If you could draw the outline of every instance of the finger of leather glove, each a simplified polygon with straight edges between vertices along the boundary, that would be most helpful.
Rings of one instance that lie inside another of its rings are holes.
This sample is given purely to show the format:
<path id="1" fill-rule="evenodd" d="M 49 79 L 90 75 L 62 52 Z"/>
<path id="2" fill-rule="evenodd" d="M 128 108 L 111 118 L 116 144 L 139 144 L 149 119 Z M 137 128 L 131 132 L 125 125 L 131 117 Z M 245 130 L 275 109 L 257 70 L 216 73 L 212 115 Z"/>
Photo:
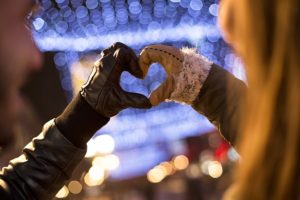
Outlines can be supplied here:
<path id="1" fill-rule="evenodd" d="M 102 80 L 107 82 L 108 81 L 116 85 L 119 85 L 121 75 L 123 71 L 127 71 L 133 75 L 137 77 L 137 76 L 141 77 L 142 72 L 138 65 L 137 58 L 135 54 L 130 48 L 125 45 L 121 43 L 116 43 L 112 47 L 105 50 L 106 52 L 101 56 L 103 56 L 96 64 L 100 69 L 100 78 L 102 75 Z"/>
<path id="2" fill-rule="evenodd" d="M 134 51 L 129 47 L 123 44 L 119 49 L 118 48 L 114 55 L 117 59 L 118 64 L 122 66 L 123 66 L 123 70 L 127 71 L 134 76 L 138 78 L 143 78 L 143 73 L 140 67 L 139 68 L 138 58 Z"/>
<path id="3" fill-rule="evenodd" d="M 178 74 L 181 68 L 182 68 L 184 57 L 180 50 L 175 47 L 164 45 L 151 45 L 146 47 L 145 47 L 140 54 L 139 59 L 139 65 L 141 69 L 143 72 L 143 76 L 146 76 L 147 73 L 149 68 L 152 63 L 159 63 L 163 66 L 167 73 L 168 74 Z"/>
<path id="4" fill-rule="evenodd" d="M 115 115 L 123 109 L 126 108 L 126 104 L 123 100 L 125 97 L 123 91 L 118 88 L 111 86 L 105 86 L 101 91 L 107 95 L 100 95 L 98 101 L 99 102 L 96 107 L 96 110 L 100 113 L 104 115 L 104 116 L 111 117 Z"/>
<path id="5" fill-rule="evenodd" d="M 116 65 L 116 59 L 114 58 L 112 53 L 107 53 L 109 54 L 104 55 L 100 60 L 96 62 L 88 80 L 82 87 L 81 94 L 90 105 L 97 110 L 97 111 L 105 116 L 110 116 L 105 114 L 103 110 L 106 107 L 103 107 L 105 97 L 110 95 L 109 92 L 111 92 L 107 89 L 110 88 L 112 84 L 113 85 L 118 85 L 118 84 L 120 77 L 121 71 Z"/>
<path id="6" fill-rule="evenodd" d="M 147 108 L 151 108 L 152 106 L 148 98 L 140 94 L 136 93 L 132 93 L 126 92 L 123 90 L 119 88 L 113 87 L 109 87 L 111 88 L 107 88 L 108 94 L 107 98 L 103 99 L 102 111 L 103 111 L 105 116 L 110 116 L 110 117 L 115 115 L 120 111 L 124 109 L 129 107 L 146 109 Z M 111 108 L 109 109 L 104 109 L 106 108 Z"/>
<path id="7" fill-rule="evenodd" d="M 168 76 L 167 80 L 163 83 L 155 90 L 150 94 L 150 98 L 149 98 L 152 105 L 155 106 L 166 100 L 170 98 L 171 94 L 174 90 L 175 86 L 175 81 L 173 76 Z"/>
<path id="8" fill-rule="evenodd" d="M 141 94 L 136 93 L 124 92 L 125 95 L 124 102 L 128 108 L 129 107 L 135 108 L 146 109 L 151 108 L 152 106 L 148 98 L 145 96 Z"/>
<path id="9" fill-rule="evenodd" d="M 114 57 L 116 58 L 118 63 L 123 66 L 123 70 L 127 71 L 134 76 L 138 78 L 142 78 L 143 77 L 143 73 L 139 66 L 138 61 L 137 55 L 135 53 L 131 48 L 124 44 L 120 42 L 116 42 L 118 43 L 115 43 L 111 46 L 103 50 L 101 54 L 102 57 L 108 54 L 113 53 L 114 53 Z"/>
<path id="10" fill-rule="evenodd" d="M 107 55 L 107 54 L 111 53 L 120 48 L 127 47 L 126 45 L 120 42 L 117 42 L 112 45 L 108 47 L 101 52 L 101 56 Z"/>

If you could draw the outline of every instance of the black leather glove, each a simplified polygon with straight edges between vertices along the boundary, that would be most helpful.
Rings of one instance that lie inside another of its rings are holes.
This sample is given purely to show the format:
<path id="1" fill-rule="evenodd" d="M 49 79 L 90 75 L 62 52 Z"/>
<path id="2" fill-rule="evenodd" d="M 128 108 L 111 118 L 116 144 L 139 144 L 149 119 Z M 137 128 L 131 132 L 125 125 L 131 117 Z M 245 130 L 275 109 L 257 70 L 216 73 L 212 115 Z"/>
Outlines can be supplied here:
<path id="1" fill-rule="evenodd" d="M 143 95 L 135 93 L 131 93 L 124 91 L 121 87 L 119 83 L 121 74 L 123 71 L 127 71 L 137 78 L 142 78 L 143 74 L 140 68 L 139 69 L 138 59 L 133 50 L 124 44 L 119 42 L 106 49 L 102 51 L 100 60 L 96 62 L 92 72 L 87 83 L 83 85 L 81 92 L 82 97 L 99 113 L 107 117 L 110 117 L 115 115 L 122 110 L 129 107 L 138 108 L 151 108 L 151 104 L 148 98 Z"/>

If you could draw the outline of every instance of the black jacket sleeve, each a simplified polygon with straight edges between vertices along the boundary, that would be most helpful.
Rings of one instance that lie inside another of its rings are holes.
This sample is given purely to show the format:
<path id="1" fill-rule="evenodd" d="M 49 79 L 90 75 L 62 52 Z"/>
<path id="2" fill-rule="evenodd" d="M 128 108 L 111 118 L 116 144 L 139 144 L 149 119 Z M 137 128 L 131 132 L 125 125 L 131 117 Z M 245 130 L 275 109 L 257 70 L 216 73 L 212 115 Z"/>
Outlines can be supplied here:
<path id="1" fill-rule="evenodd" d="M 213 65 L 206 80 L 203 85 L 202 89 L 194 102 L 192 106 L 195 110 L 204 115 L 217 127 L 225 139 L 233 145 L 235 145 L 236 138 L 238 134 L 242 119 L 245 113 L 242 113 L 242 109 L 247 89 L 246 85 L 240 80 L 236 78 L 231 74 L 222 68 L 216 65 Z"/>
<path id="2" fill-rule="evenodd" d="M 94 133 L 108 122 L 109 118 L 100 115 L 90 107 L 80 95 L 77 95 L 67 107 L 63 113 L 54 120 L 52 120 L 45 124 L 42 132 L 25 147 L 22 155 L 15 159 L 10 161 L 9 166 L 3 168 L 0 174 L 0 200 L 45 200 L 52 199 L 58 191 L 70 177 L 77 164 L 82 160 L 86 152 L 86 142 L 92 137 Z"/>
<path id="3" fill-rule="evenodd" d="M 34 200 L 39 199 L 43 200 L 52 199 L 60 188 L 61 188 L 67 179 L 69 179 L 75 167 L 84 157 L 86 150 L 77 148 L 64 137 L 57 128 L 53 120 L 52 120 L 45 124 L 42 132 L 25 147 L 21 156 L 10 161 L 10 165 L 2 169 L 0 177 L 0 192 L 2 200 Z"/>

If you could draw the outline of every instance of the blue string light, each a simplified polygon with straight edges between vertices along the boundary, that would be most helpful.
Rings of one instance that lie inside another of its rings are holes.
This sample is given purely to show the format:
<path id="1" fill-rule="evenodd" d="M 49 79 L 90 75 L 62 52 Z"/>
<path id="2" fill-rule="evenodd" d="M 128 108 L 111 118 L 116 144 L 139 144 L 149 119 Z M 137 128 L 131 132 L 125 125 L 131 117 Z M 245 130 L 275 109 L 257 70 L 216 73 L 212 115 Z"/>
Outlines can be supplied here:
<path id="1" fill-rule="evenodd" d="M 139 16 L 139 20 L 140 24 L 141 24 L 145 25 L 150 23 L 152 20 L 152 15 L 148 12 L 142 12 Z"/>
<path id="2" fill-rule="evenodd" d="M 41 18 L 39 17 L 35 19 L 34 18 L 33 24 L 34 28 L 36 31 L 40 31 L 43 27 L 45 25 L 45 21 Z"/>
<path id="3" fill-rule="evenodd" d="M 203 5 L 202 1 L 200 0 L 191 0 L 189 5 L 191 9 L 195 10 L 196 11 L 200 11 L 202 9 Z"/>
<path id="4" fill-rule="evenodd" d="M 70 2 L 73 8 L 76 8 L 82 5 L 83 4 L 83 0 L 70 0 Z"/>
<path id="5" fill-rule="evenodd" d="M 193 18 L 189 16 L 186 16 L 181 24 L 173 28 L 163 29 L 163 26 L 158 22 L 152 22 L 148 25 L 148 29 L 143 30 L 139 30 L 139 23 L 131 23 L 129 28 L 133 31 L 109 33 L 111 34 L 105 34 L 110 27 L 106 24 L 106 26 L 102 26 L 97 29 L 98 33 L 102 29 L 103 34 L 94 36 L 87 36 L 85 33 L 86 29 L 76 23 L 73 26 L 76 36 L 68 37 L 64 36 L 58 37 L 57 32 L 52 32 L 46 37 L 34 37 L 39 47 L 44 51 L 83 51 L 103 49 L 115 42 L 119 41 L 127 44 L 130 46 L 141 46 L 153 43 L 168 42 L 193 41 L 204 39 L 209 35 L 212 37 L 219 37 L 219 33 L 215 26 L 203 25 L 186 25 L 193 23 Z M 106 18 L 106 23 L 117 23 L 115 19 L 112 15 L 111 18 Z"/>
<path id="6" fill-rule="evenodd" d="M 127 9 L 123 8 L 121 8 L 117 10 L 116 13 L 116 17 L 118 21 L 119 24 L 124 25 L 128 23 L 128 13 Z"/>
<path id="7" fill-rule="evenodd" d="M 209 10 L 210 14 L 217 17 L 218 15 L 218 8 L 219 10 L 218 4 L 212 4 L 209 6 Z"/>
<path id="8" fill-rule="evenodd" d="M 130 13 L 131 13 L 135 15 L 139 14 L 142 10 L 142 8 L 141 4 L 137 1 L 132 1 L 129 5 L 129 9 Z"/>
<path id="9" fill-rule="evenodd" d="M 62 3 L 66 1 L 65 0 L 54 0 L 58 3 Z"/>
<path id="10" fill-rule="evenodd" d="M 188 28 L 193 31 L 194 27 L 210 27 L 215 21 L 215 17 L 217 14 L 218 5 L 213 2 L 209 3 L 199 0 L 126 0 L 49 0 L 40 0 L 45 11 L 34 20 L 34 36 L 39 46 L 44 50 L 72 50 L 76 45 L 76 50 L 81 49 L 84 51 L 96 48 L 102 48 L 109 45 L 107 41 L 114 42 L 120 39 L 126 43 L 127 40 L 130 45 L 140 45 L 164 41 L 168 42 L 184 40 L 193 41 L 196 39 L 205 39 L 205 37 L 211 42 L 217 42 L 220 37 L 215 35 L 219 33 L 217 32 L 211 35 L 207 35 L 197 32 L 184 36 L 179 32 L 186 32 Z M 163 31 L 170 32 L 170 30 L 176 30 L 175 32 L 179 34 L 177 39 L 172 36 L 169 39 Z M 135 37 L 128 40 L 129 35 L 133 35 L 136 31 Z M 97 42 L 97 39 L 103 41 L 104 43 Z M 141 39 L 145 33 L 146 37 Z M 74 44 L 78 41 L 87 41 L 81 42 Z M 204 11 L 203 7 L 209 11 Z M 156 30 L 161 30 L 160 34 Z M 88 47 L 92 43 L 96 43 Z"/>
<path id="11" fill-rule="evenodd" d="M 87 0 L 86 3 L 86 7 L 91 10 L 94 9 L 96 9 L 98 6 L 98 1 L 96 0 Z"/>
<path id="12" fill-rule="evenodd" d="M 68 23 L 64 21 L 61 21 L 57 22 L 57 23 L 55 27 L 57 32 L 61 34 L 63 34 L 67 31 L 68 27 Z"/>

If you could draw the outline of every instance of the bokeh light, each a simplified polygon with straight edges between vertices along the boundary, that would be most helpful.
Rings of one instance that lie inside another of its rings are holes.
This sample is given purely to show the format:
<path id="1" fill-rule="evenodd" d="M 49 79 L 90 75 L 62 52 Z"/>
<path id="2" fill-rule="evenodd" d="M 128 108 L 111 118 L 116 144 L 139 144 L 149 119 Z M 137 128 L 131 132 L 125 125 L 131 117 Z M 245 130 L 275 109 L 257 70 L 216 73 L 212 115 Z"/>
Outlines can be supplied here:
<path id="1" fill-rule="evenodd" d="M 147 178 L 149 182 L 154 183 L 158 183 L 160 182 L 165 178 L 166 174 L 165 175 L 164 170 L 158 167 L 155 168 L 150 170 L 147 174 Z"/>
<path id="2" fill-rule="evenodd" d="M 162 170 L 164 170 L 164 172 L 166 175 L 170 175 L 174 173 L 175 171 L 175 169 L 174 169 L 172 164 L 169 162 L 164 162 L 159 165 L 160 166 L 162 167 Z"/>
<path id="3" fill-rule="evenodd" d="M 91 140 L 87 143 L 87 150 L 86 157 L 92 157 L 98 154 L 109 154 L 113 152 L 115 148 L 115 142 L 111 135 L 101 135 Z"/>
<path id="4" fill-rule="evenodd" d="M 69 191 L 67 187 L 65 186 L 63 186 L 58 192 L 55 197 L 60 199 L 65 198 L 69 195 Z"/>
<path id="5" fill-rule="evenodd" d="M 217 161 L 211 161 L 210 163 L 209 161 L 208 170 L 208 174 L 213 178 L 218 178 L 222 175 L 223 171 L 223 169 L 221 163 Z"/>
<path id="6" fill-rule="evenodd" d="M 95 144 L 98 148 L 97 148 L 99 153 L 104 154 L 108 154 L 113 152 L 115 148 L 115 142 L 113 138 L 111 137 L 113 136 L 107 135 L 99 135 L 101 136 L 97 136 L 94 140 Z"/>
<path id="7" fill-rule="evenodd" d="M 189 178 L 194 179 L 199 178 L 201 175 L 201 171 L 199 165 L 195 163 L 194 163 L 190 165 L 187 170 L 186 173 Z"/>
<path id="8" fill-rule="evenodd" d="M 92 174 L 91 176 L 88 172 L 84 177 L 84 181 L 86 185 L 91 187 L 100 185 L 104 182 L 104 178 L 100 179 L 96 179 L 92 177 Z"/>
<path id="9" fill-rule="evenodd" d="M 70 193 L 75 194 L 79 194 L 82 190 L 82 186 L 80 182 L 76 181 L 70 181 L 68 185 L 68 190 L 69 188 Z"/>
<path id="10" fill-rule="evenodd" d="M 176 156 L 173 160 L 173 162 L 175 169 L 179 170 L 183 170 L 187 168 L 189 164 L 189 161 L 187 157 L 183 155 L 178 155 L 180 156 Z"/>
<path id="11" fill-rule="evenodd" d="M 201 166 L 201 170 L 203 174 L 209 175 L 209 173 L 208 168 L 211 162 L 211 160 L 205 160 L 205 161 L 201 163 L 200 168 Z"/>
<path id="12" fill-rule="evenodd" d="M 104 180 L 105 176 L 105 168 L 103 166 L 95 165 L 97 166 L 93 166 L 89 169 L 89 173 L 88 173 L 90 177 L 90 179 L 95 181 Z"/>
<path id="13" fill-rule="evenodd" d="M 41 18 L 39 17 L 35 19 L 34 18 L 33 24 L 34 28 L 36 31 L 40 31 L 43 27 L 45 25 L 45 21 Z"/>
<path id="14" fill-rule="evenodd" d="M 112 155 L 108 155 L 104 157 L 104 165 L 106 169 L 110 171 L 115 170 L 119 167 L 120 163 L 120 158 L 119 160 L 118 156 L 111 154 Z"/>
<path id="15" fill-rule="evenodd" d="M 237 161 L 241 158 L 240 157 L 236 150 L 232 147 L 228 150 L 227 155 L 228 153 L 228 158 L 232 161 Z"/>
<path id="16" fill-rule="evenodd" d="M 98 157 L 94 157 L 92 163 L 93 166 L 105 166 L 105 158 L 102 156 L 96 156 Z"/>
<path id="17" fill-rule="evenodd" d="M 200 0 L 150 0 L 144 1 L 134 0 L 130 1 L 104 0 L 83 0 L 79 1 L 73 0 L 71 1 L 42 1 L 43 12 L 37 14 L 33 22 L 34 26 L 34 37 L 39 47 L 45 51 L 54 51 L 58 50 L 65 51 L 79 51 L 96 50 L 107 47 L 114 42 L 120 41 L 132 46 L 143 46 L 147 44 L 153 43 L 181 41 L 192 41 L 205 39 L 206 31 L 218 29 L 213 24 L 217 15 L 218 5 Z M 159 27 L 163 30 L 158 34 L 154 32 L 152 27 Z M 206 8 L 210 16 L 205 15 L 202 11 Z"/>

